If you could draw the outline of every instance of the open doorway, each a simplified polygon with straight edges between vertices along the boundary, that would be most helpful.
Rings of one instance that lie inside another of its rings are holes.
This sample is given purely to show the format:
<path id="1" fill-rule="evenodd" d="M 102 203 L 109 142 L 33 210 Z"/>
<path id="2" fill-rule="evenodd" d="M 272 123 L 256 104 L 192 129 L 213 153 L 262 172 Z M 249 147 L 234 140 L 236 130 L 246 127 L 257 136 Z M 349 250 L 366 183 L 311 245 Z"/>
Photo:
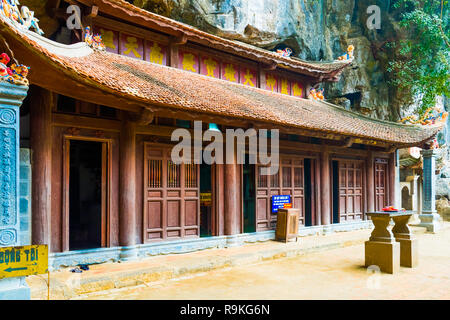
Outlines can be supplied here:
<path id="1" fill-rule="evenodd" d="M 105 246 L 106 214 L 106 143 L 91 141 L 69 140 L 69 170 L 68 185 L 69 201 L 68 205 L 69 213 L 69 250 L 76 250 L 94 248 Z"/>
<path id="2" fill-rule="evenodd" d="M 340 201 L 339 194 L 339 162 L 337 161 L 332 161 L 332 190 L 333 200 L 332 204 L 333 210 L 333 219 L 332 223 L 339 223 L 339 217 L 340 211 L 339 204 L 340 206 L 339 199 Z"/>
<path id="3" fill-rule="evenodd" d="M 245 163 L 243 166 L 243 213 L 244 227 L 243 233 L 249 233 L 256 232 L 256 212 L 255 208 L 256 204 L 256 200 L 255 181 L 256 181 L 255 174 L 255 164 L 249 164 L 249 157 L 247 153 Z"/>
<path id="4" fill-rule="evenodd" d="M 304 188 L 305 210 L 305 226 L 312 226 L 313 224 L 313 210 L 312 203 L 313 199 L 312 190 L 312 163 L 311 159 L 306 158 L 305 160 L 304 158 Z"/>
<path id="5" fill-rule="evenodd" d="M 212 172 L 213 166 L 206 164 L 201 164 L 200 167 L 200 237 L 208 237 L 213 235 L 213 187 Z"/>

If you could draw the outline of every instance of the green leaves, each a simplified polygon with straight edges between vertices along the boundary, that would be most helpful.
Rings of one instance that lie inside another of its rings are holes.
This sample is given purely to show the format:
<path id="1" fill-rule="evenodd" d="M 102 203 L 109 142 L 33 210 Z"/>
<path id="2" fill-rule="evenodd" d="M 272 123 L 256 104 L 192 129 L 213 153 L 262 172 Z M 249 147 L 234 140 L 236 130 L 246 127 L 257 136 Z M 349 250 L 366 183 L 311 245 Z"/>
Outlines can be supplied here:
<path id="1" fill-rule="evenodd" d="M 421 105 L 417 111 L 420 115 L 429 107 L 434 105 L 436 97 L 442 95 L 449 96 L 450 79 L 449 74 L 450 49 L 449 45 L 450 31 L 448 20 L 448 0 L 396 0 L 392 5 L 399 10 L 401 19 L 399 24 L 404 33 L 397 35 L 397 40 L 390 43 L 389 47 L 395 51 L 394 60 L 390 62 L 387 69 L 391 74 L 392 78 L 391 83 L 397 86 L 399 90 L 406 91 L 412 96 L 421 97 Z"/>

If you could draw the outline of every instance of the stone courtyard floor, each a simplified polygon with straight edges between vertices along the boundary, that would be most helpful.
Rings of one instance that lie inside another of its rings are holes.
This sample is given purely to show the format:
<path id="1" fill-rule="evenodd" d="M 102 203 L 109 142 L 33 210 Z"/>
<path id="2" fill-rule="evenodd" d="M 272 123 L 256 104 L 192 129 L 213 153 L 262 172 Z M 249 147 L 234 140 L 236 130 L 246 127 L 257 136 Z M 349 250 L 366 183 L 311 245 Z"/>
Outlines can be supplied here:
<path id="1" fill-rule="evenodd" d="M 364 244 L 360 243 L 332 248 L 289 257 L 274 259 L 192 274 L 187 276 L 143 284 L 136 286 L 91 293 L 77 296 L 73 299 L 155 299 L 169 300 L 186 299 L 190 300 L 205 299 L 254 299 L 258 300 L 273 299 L 438 299 L 450 299 L 450 223 L 446 222 L 439 234 L 416 232 L 419 243 L 419 267 L 412 269 L 402 267 L 395 275 L 374 273 L 364 268 Z M 354 233 L 364 233 L 365 236 L 370 234 L 370 229 Z"/>

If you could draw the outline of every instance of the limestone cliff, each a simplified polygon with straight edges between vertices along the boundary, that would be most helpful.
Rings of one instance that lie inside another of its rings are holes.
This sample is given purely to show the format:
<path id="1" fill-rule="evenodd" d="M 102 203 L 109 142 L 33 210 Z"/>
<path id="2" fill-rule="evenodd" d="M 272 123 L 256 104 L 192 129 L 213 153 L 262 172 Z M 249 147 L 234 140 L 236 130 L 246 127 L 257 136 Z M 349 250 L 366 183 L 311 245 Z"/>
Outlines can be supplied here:
<path id="1" fill-rule="evenodd" d="M 205 31 L 231 39 L 238 40 L 271 50 L 283 45 L 291 47 L 299 58 L 318 61 L 332 60 L 343 53 L 349 44 L 355 45 L 355 61 L 352 68 L 346 70 L 338 83 L 325 84 L 327 100 L 376 118 L 395 121 L 414 110 L 414 102 L 410 97 L 402 95 L 395 87 L 389 84 L 389 74 L 386 70 L 388 62 L 393 58 L 393 53 L 386 44 L 405 35 L 404 31 L 399 28 L 398 23 L 400 12 L 390 11 L 391 0 L 133 0 L 134 4 L 151 11 L 197 27 Z M 450 164 L 448 150 L 443 150 L 439 165 L 442 171 L 438 178 L 438 195 L 450 197 Z M 381 28 L 370 30 L 367 26 L 367 21 L 372 12 L 368 15 L 367 8 L 375 4 L 380 8 Z M 450 131 L 447 127 L 438 137 L 440 144 L 450 144 Z M 446 109 L 450 110 L 449 99 L 444 99 L 442 103 Z"/>
<path id="2" fill-rule="evenodd" d="M 167 16 L 197 27 L 202 30 L 228 38 L 242 41 L 271 50 L 282 44 L 291 47 L 299 58 L 310 60 L 332 60 L 344 52 L 350 43 L 356 47 L 355 63 L 353 68 L 346 71 L 339 83 L 326 85 L 327 99 L 377 118 L 395 120 L 402 115 L 402 107 L 409 104 L 406 98 L 397 96 L 396 90 L 387 84 L 388 75 L 385 70 L 389 54 L 384 45 L 388 39 L 395 38 L 398 28 L 392 14 L 388 12 L 389 1 L 361 0 L 134 0 L 134 4 L 153 12 Z M 368 6 L 378 4 L 381 10 L 381 29 L 372 31 L 366 27 Z"/>

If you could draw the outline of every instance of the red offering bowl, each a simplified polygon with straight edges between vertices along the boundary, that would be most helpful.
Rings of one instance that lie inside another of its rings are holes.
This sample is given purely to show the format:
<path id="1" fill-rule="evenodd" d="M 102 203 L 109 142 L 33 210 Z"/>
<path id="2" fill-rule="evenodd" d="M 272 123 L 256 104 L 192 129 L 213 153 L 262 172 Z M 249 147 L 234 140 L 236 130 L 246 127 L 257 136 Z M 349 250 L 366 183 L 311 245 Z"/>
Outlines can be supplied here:
<path id="1" fill-rule="evenodd" d="M 386 207 L 382 208 L 382 211 L 387 212 L 396 212 L 400 211 L 392 206 L 388 206 L 390 207 Z"/>

